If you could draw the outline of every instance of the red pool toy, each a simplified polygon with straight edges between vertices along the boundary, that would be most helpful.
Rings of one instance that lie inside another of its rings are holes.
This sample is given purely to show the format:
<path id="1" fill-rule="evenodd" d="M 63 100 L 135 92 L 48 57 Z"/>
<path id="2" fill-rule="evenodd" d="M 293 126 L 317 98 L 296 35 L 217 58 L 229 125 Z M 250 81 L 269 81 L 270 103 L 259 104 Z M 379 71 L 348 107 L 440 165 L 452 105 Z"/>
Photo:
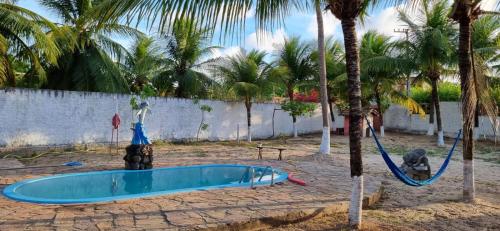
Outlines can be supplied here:
<path id="1" fill-rule="evenodd" d="M 289 174 L 288 176 L 288 180 L 293 183 L 298 184 L 304 186 L 306 186 L 306 183 L 302 180 L 296 178 L 291 175 L 293 174 Z"/>

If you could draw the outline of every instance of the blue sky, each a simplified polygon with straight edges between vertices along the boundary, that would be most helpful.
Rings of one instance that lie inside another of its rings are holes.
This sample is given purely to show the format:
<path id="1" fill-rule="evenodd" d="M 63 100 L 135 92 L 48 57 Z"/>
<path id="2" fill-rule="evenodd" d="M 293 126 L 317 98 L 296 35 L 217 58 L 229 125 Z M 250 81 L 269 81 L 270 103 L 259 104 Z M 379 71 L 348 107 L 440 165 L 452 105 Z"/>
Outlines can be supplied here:
<path id="1" fill-rule="evenodd" d="M 283 41 L 283 39 L 292 36 L 299 36 L 305 40 L 312 40 L 317 37 L 316 20 L 314 12 L 293 12 L 291 16 L 286 19 L 284 24 L 280 27 L 271 32 L 267 32 L 265 37 L 257 39 L 253 14 L 251 10 L 247 15 L 248 20 L 243 39 L 231 42 L 229 39 L 222 45 L 224 48 L 217 52 L 216 56 L 223 55 L 231 55 L 238 51 L 240 46 L 246 49 L 260 49 L 271 53 L 275 46 Z M 358 25 L 358 36 L 367 31 L 375 29 L 387 35 L 397 37 L 403 35 L 392 32 L 394 29 L 403 27 L 397 19 L 397 13 L 394 7 L 376 9 L 371 12 L 364 25 Z M 340 23 L 330 12 L 324 12 L 325 30 L 325 34 L 341 40 L 342 34 Z M 39 5 L 37 0 L 20 0 L 18 4 L 36 12 L 49 19 L 58 22 L 58 16 Z M 126 47 L 129 48 L 132 42 L 129 38 L 115 37 L 113 38 Z M 493 8 L 497 0 L 484 0 L 483 7 L 489 10 Z M 213 41 L 214 45 L 220 45 L 217 35 Z M 143 32 L 147 32 L 144 27 L 140 28 Z"/>

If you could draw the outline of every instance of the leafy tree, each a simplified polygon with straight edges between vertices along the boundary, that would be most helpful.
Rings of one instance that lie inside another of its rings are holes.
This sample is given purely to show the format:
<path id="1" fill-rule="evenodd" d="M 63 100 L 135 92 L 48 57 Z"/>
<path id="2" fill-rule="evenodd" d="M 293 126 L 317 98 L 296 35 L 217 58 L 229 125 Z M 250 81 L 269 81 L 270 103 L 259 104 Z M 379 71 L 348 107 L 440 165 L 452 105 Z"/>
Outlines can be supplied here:
<path id="1" fill-rule="evenodd" d="M 477 98 L 474 122 L 474 126 L 476 130 L 479 130 L 479 119 L 481 108 L 493 119 L 494 124 L 496 123 L 497 111 L 495 101 L 492 95 L 492 90 L 489 90 L 489 80 L 494 77 L 494 72 L 493 68 L 496 62 L 500 61 L 500 35 L 498 32 L 500 29 L 500 16 L 496 15 L 486 15 L 472 22 L 471 46 L 472 44 L 472 70 Z M 474 139 L 479 139 L 479 131 L 475 131 L 474 134 Z"/>
<path id="2" fill-rule="evenodd" d="M 161 95 L 172 95 L 183 98 L 202 98 L 208 95 L 207 90 L 210 86 L 216 83 L 204 72 L 217 61 L 213 59 L 206 59 L 217 47 L 207 45 L 211 40 L 211 34 L 209 29 L 195 27 L 194 22 L 187 20 L 178 20 L 173 28 L 170 35 L 166 35 L 164 41 L 166 45 L 163 50 L 170 67 L 155 78 L 153 82 L 155 86 L 160 92 Z"/>
<path id="3" fill-rule="evenodd" d="M 44 62 L 52 64 L 56 64 L 58 56 L 60 55 L 60 49 L 52 38 L 53 35 L 61 36 L 61 33 L 53 23 L 37 14 L 27 9 L 17 6 L 15 0 L 0 0 L 0 39 L 0 86 L 5 86 L 16 87 L 15 65 L 14 62 L 26 62 L 29 67 L 24 77 L 31 78 L 30 82 L 35 82 L 37 87 L 45 81 L 46 74 L 42 64 Z M 47 31 L 52 32 L 47 35 Z"/>
<path id="4" fill-rule="evenodd" d="M 313 79 L 317 70 L 314 65 L 311 58 L 311 48 L 310 44 L 300 41 L 300 37 L 293 37 L 289 39 L 286 39 L 282 45 L 278 48 L 276 54 L 278 67 L 273 71 L 272 78 L 274 81 L 286 89 L 286 94 L 290 101 L 294 101 L 294 90 L 301 85 Z M 294 131 L 294 136 L 297 137 L 296 124 L 297 119 L 294 114 L 292 116 Z"/>
<path id="5" fill-rule="evenodd" d="M 454 62 L 453 52 L 455 45 L 454 40 L 456 37 L 456 31 L 453 27 L 448 19 L 448 11 L 449 13 L 448 1 L 444 0 L 438 1 L 421 1 L 419 12 L 421 16 L 415 19 L 410 17 L 405 11 L 399 11 L 399 19 L 403 22 L 410 28 L 409 39 L 413 47 L 411 56 L 414 57 L 420 76 L 428 78 L 431 83 L 432 91 L 432 95 L 431 112 L 435 110 L 438 132 L 438 146 L 444 145 L 444 137 L 441 119 L 438 91 L 438 82 L 443 72 L 446 72 L 446 66 Z M 430 118 L 429 135 L 432 135 L 434 130 L 433 119 L 434 115 L 430 113 Z"/>
<path id="6" fill-rule="evenodd" d="M 208 105 L 202 104 L 204 105 L 199 105 L 199 101 L 197 98 L 193 103 L 196 105 L 198 105 L 201 112 L 201 119 L 199 127 L 197 131 L 197 133 L 196 140 L 199 141 L 199 136 L 201 131 L 204 131 L 208 129 L 209 125 L 210 124 L 205 123 L 205 114 L 208 113 L 209 113 L 214 109 Z"/>
<path id="7" fill-rule="evenodd" d="M 250 143 L 252 139 L 251 124 L 251 112 L 252 102 L 255 97 L 268 91 L 268 84 L 267 83 L 269 74 L 272 68 L 264 59 L 267 53 L 259 51 L 253 50 L 246 54 L 241 53 L 233 57 L 227 58 L 223 64 L 218 67 L 218 74 L 224 78 L 224 85 L 229 86 L 232 91 L 244 101 L 247 112 L 247 120 L 248 134 L 247 139 Z"/>
<path id="8" fill-rule="evenodd" d="M 125 63 L 121 67 L 123 73 L 129 84 L 132 93 L 140 93 L 146 85 L 152 86 L 152 82 L 153 78 L 160 74 L 165 68 L 168 68 L 168 61 L 161 55 L 159 47 L 155 44 L 155 40 L 153 38 L 141 37 L 136 40 L 134 45 L 133 45 L 129 56 L 127 56 Z"/>
<path id="9" fill-rule="evenodd" d="M 399 104 L 408 108 L 410 112 L 418 112 L 423 115 L 426 115 L 422 107 L 412 99 L 394 89 L 394 86 L 404 78 L 401 71 L 397 68 L 400 61 L 399 57 L 392 57 L 392 53 L 395 45 L 390 41 L 390 37 L 379 34 L 373 30 L 363 34 L 360 49 L 361 71 L 361 79 L 364 90 L 363 98 L 369 101 L 373 99 L 376 103 L 379 111 L 380 127 L 381 138 L 384 136 L 383 115 L 389 105 L 389 102 L 393 102 Z M 385 104 L 382 102 L 388 102 Z"/>
<path id="10" fill-rule="evenodd" d="M 130 91 L 126 81 L 115 62 L 123 61 L 128 54 L 127 50 L 120 44 L 112 40 L 109 36 L 113 35 L 129 37 L 138 37 L 143 35 L 135 29 L 119 23 L 117 18 L 102 18 L 96 17 L 96 10 L 111 10 L 106 7 L 107 1 L 93 0 L 40 0 L 41 4 L 51 11 L 59 15 L 64 24 L 60 28 L 65 30 L 70 39 L 60 36 L 55 38 L 61 48 L 63 53 L 58 60 L 58 65 L 51 65 L 48 74 L 48 88 L 88 91 L 111 92 L 116 92 L 125 93 Z"/>
<path id="11" fill-rule="evenodd" d="M 327 97 L 329 110 L 332 123 L 332 128 L 334 128 L 335 118 L 333 107 L 333 105 L 336 105 L 344 103 L 347 101 L 347 93 L 345 90 L 347 87 L 347 78 L 345 70 L 345 55 L 343 51 L 342 44 L 338 41 L 330 37 L 326 39 L 326 47 L 325 60 L 326 64 L 327 92 Z M 318 55 L 316 51 L 311 54 L 311 56 L 314 63 L 318 66 Z"/>
<path id="12" fill-rule="evenodd" d="M 289 101 L 281 104 L 282 109 L 287 112 L 291 115 L 299 117 L 302 116 L 312 116 L 312 114 L 316 108 L 316 106 L 314 103 L 310 103 L 298 101 Z"/>

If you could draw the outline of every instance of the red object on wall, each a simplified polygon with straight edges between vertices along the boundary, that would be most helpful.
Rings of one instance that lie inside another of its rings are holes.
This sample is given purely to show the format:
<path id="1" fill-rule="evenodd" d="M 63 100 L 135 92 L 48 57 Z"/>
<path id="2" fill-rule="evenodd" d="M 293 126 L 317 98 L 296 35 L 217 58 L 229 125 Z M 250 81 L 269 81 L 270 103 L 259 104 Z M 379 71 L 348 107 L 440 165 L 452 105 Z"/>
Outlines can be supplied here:
<path id="1" fill-rule="evenodd" d="M 344 117 L 344 136 L 349 136 L 349 117 L 350 116 L 346 115 Z"/>
<path id="2" fill-rule="evenodd" d="M 349 115 L 344 115 L 344 136 L 349 136 Z M 364 116 L 361 122 L 361 126 L 363 129 L 363 125 L 365 122 Z M 379 124 L 378 127 L 373 127 L 377 130 L 379 130 L 380 126 Z M 374 119 L 377 117 L 373 117 Z"/>
<path id="3" fill-rule="evenodd" d="M 293 96 L 295 101 L 306 102 L 318 103 L 319 101 L 319 92 L 314 89 L 312 89 L 308 94 L 300 93 L 294 93 L 294 95 Z"/>
<path id="4" fill-rule="evenodd" d="M 120 117 L 118 113 L 115 113 L 115 114 L 112 119 L 112 125 L 114 129 L 118 129 L 120 125 L 121 121 Z"/>
<path id="5" fill-rule="evenodd" d="M 380 120 L 380 116 L 378 115 L 372 115 L 373 127 L 376 131 L 380 131 L 380 125 L 381 127 Z"/>

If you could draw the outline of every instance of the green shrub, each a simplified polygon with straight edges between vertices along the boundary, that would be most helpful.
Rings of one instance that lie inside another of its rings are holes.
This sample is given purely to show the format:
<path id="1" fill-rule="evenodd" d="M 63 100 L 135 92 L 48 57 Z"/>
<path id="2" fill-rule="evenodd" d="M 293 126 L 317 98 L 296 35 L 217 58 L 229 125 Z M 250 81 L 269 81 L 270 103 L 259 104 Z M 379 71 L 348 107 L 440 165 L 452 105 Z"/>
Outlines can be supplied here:
<path id="1" fill-rule="evenodd" d="M 412 87 L 411 90 L 411 98 L 420 104 L 430 103 L 431 99 L 431 93 L 430 89 L 425 89 L 421 87 Z"/>
<path id="2" fill-rule="evenodd" d="M 295 117 L 304 116 L 312 116 L 312 114 L 316 108 L 316 104 L 296 101 L 289 101 L 291 102 L 286 102 L 281 105 L 282 109 L 290 114 L 290 116 L 297 116 Z"/>
<path id="3" fill-rule="evenodd" d="M 440 101 L 444 102 L 445 101 L 460 101 L 461 96 L 461 92 L 460 85 L 458 84 L 448 82 L 444 82 L 440 84 L 439 83 L 438 92 Z"/>
<path id="4" fill-rule="evenodd" d="M 457 84 L 448 82 L 444 82 L 439 84 L 438 89 L 439 99 L 441 102 L 450 101 L 459 101 L 461 96 L 460 84 Z M 414 100 L 420 104 L 430 103 L 431 99 L 431 88 L 416 87 L 412 87 L 411 92 L 411 96 Z"/>
<path id="5" fill-rule="evenodd" d="M 500 87 L 494 87 L 496 88 L 491 88 L 491 94 L 492 98 L 493 98 L 498 106 L 499 108 L 500 106 Z"/>

